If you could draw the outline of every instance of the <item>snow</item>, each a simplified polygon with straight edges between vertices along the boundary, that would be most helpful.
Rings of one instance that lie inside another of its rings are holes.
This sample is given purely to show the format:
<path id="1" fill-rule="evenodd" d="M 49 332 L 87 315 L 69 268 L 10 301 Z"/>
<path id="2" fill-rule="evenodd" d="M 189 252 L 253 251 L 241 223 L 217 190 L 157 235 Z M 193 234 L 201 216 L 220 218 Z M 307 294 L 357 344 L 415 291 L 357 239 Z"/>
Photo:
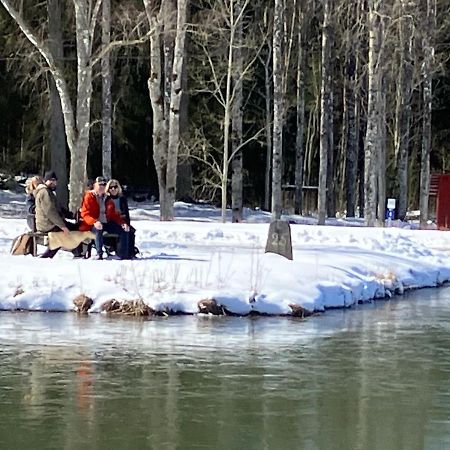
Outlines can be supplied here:
<path id="1" fill-rule="evenodd" d="M 72 254 L 60 251 L 53 260 L 9 255 L 12 238 L 27 231 L 25 217 L 25 195 L 0 190 L 0 310 L 70 311 L 74 309 L 73 300 L 81 293 L 93 299 L 92 312 L 98 312 L 103 302 L 113 299 L 122 301 L 140 299 L 156 310 L 191 313 L 197 313 L 199 300 L 212 298 L 231 312 L 244 315 L 253 312 L 268 314 L 292 314 L 291 303 L 313 311 L 348 307 L 402 293 L 407 289 L 438 286 L 450 280 L 450 233 L 434 230 L 418 230 L 411 226 L 384 228 L 365 228 L 360 220 L 333 219 L 325 226 L 314 226 L 314 219 L 297 216 L 283 217 L 290 222 L 293 250 L 293 261 L 264 251 L 271 215 L 261 211 L 245 210 L 245 221 L 239 224 L 221 223 L 220 210 L 208 205 L 194 205 L 180 202 L 175 205 L 176 220 L 172 222 L 159 222 L 158 204 L 131 203 L 132 224 L 136 229 L 136 243 L 142 253 L 140 259 L 129 261 L 106 260 L 102 261 L 72 259 Z"/>

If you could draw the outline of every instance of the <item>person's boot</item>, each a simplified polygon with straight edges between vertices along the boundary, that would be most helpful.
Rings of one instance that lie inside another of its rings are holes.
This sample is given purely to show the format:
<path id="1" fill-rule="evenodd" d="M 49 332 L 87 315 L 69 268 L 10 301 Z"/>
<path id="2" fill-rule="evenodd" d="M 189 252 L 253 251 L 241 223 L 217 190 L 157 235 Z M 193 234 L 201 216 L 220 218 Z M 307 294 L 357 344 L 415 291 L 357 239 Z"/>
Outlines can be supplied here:
<path id="1" fill-rule="evenodd" d="M 38 257 L 43 258 L 53 258 L 56 254 L 58 252 L 59 248 L 52 250 L 48 249 L 41 255 Z"/>
<path id="2" fill-rule="evenodd" d="M 83 246 L 82 243 L 74 249 L 72 251 L 73 257 L 74 259 L 79 258 L 84 258 L 83 250 Z"/>

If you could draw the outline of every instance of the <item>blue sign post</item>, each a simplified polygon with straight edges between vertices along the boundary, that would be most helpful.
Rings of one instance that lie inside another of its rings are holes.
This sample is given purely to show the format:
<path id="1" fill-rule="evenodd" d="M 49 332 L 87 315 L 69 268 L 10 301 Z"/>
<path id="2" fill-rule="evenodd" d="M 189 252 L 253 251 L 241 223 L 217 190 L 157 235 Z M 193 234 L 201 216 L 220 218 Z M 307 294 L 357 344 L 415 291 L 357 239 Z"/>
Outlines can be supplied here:
<path id="1" fill-rule="evenodd" d="M 392 198 L 388 198 L 387 201 L 386 218 L 387 222 L 387 226 L 391 226 L 391 221 L 395 219 L 395 212 L 396 204 L 396 200 Z"/>

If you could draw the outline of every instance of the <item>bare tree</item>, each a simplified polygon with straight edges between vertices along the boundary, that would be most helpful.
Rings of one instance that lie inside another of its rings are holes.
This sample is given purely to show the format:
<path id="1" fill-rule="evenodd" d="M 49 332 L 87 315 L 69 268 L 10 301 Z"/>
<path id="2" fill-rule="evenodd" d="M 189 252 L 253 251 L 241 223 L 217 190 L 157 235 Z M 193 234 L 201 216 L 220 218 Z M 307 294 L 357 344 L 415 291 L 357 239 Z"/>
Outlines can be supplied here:
<path id="1" fill-rule="evenodd" d="M 283 89 L 283 49 L 282 51 L 284 15 L 285 11 L 283 0 L 275 0 L 273 27 L 273 88 L 273 111 L 273 139 L 272 162 L 272 220 L 280 219 L 282 210 L 282 165 L 283 143 L 283 122 L 284 112 Z"/>
<path id="2" fill-rule="evenodd" d="M 112 74 L 110 60 L 110 52 L 103 55 L 101 62 L 102 86 L 102 172 L 105 177 L 110 178 L 112 177 L 112 96 L 111 90 L 112 84 Z M 111 0 L 102 0 L 102 42 L 103 48 L 107 48 L 111 42 Z"/>
<path id="3" fill-rule="evenodd" d="M 356 195 L 357 172 L 358 164 L 358 132 L 359 128 L 357 122 L 358 93 L 357 66 L 357 60 L 360 56 L 357 51 L 358 42 L 360 37 L 358 33 L 354 35 L 358 25 L 358 13 L 360 9 L 360 0 L 349 5 L 347 16 L 347 20 L 345 57 L 343 105 L 343 127 L 342 146 L 344 150 L 345 166 L 346 213 L 347 217 L 355 217 Z"/>
<path id="4" fill-rule="evenodd" d="M 39 38 L 20 14 L 12 5 L 10 0 L 0 0 L 7 11 L 16 22 L 29 41 L 34 45 L 44 58 L 54 78 L 61 102 L 67 141 L 71 156 L 69 186 L 70 192 L 69 209 L 75 212 L 79 207 L 84 189 L 84 184 L 86 177 L 87 154 L 89 138 L 92 86 L 92 48 L 97 17 L 101 4 L 101 0 L 96 0 L 94 4 L 92 0 L 73 0 L 75 12 L 77 52 L 77 78 L 76 101 L 76 112 L 74 112 L 71 100 L 70 91 L 63 70 L 48 45 Z"/>
<path id="5" fill-rule="evenodd" d="M 204 180 L 214 193 L 219 189 L 221 196 L 221 210 L 222 220 L 226 221 L 227 194 L 230 164 L 237 174 L 242 171 L 241 152 L 250 141 L 257 139 L 264 129 L 254 132 L 250 130 L 244 138 L 242 123 L 243 93 L 243 80 L 249 76 L 262 48 L 262 44 L 244 29 L 244 20 L 249 11 L 250 0 L 223 0 L 216 2 L 206 2 L 207 8 L 202 9 L 199 19 L 199 24 L 195 23 L 194 44 L 201 49 L 207 65 L 194 74 L 196 87 L 192 90 L 200 96 L 206 96 L 215 100 L 221 109 L 220 114 L 211 114 L 210 120 L 217 121 L 221 131 L 213 140 L 208 138 L 203 129 L 197 132 L 192 143 L 187 150 L 189 157 L 197 160 L 207 166 L 212 176 Z M 235 195 L 232 206 L 241 209 L 242 205 L 241 180 L 231 188 L 241 197 L 239 201 Z"/>
<path id="6" fill-rule="evenodd" d="M 327 174 L 329 162 L 329 155 L 332 150 L 330 146 L 330 140 L 332 132 L 331 122 L 332 118 L 331 69 L 331 19 L 330 0 L 324 0 L 323 6 L 324 10 L 323 15 L 322 38 L 322 51 L 321 98 L 320 145 L 320 158 L 318 192 L 318 224 L 321 225 L 325 224 L 327 209 L 326 201 L 327 197 Z"/>
<path id="7" fill-rule="evenodd" d="M 398 213 L 399 217 L 405 217 L 407 209 L 408 187 L 408 157 L 409 141 L 410 137 L 409 133 L 411 120 L 411 99 L 413 72 L 412 55 L 414 28 L 414 16 L 415 2 L 412 0 L 399 0 L 399 20 L 398 29 L 399 39 L 398 72 L 396 94 L 395 127 L 394 138 L 395 152 L 397 164 L 397 177 L 399 189 L 398 198 Z"/>
<path id="8" fill-rule="evenodd" d="M 365 224 L 368 226 L 374 226 L 376 222 L 377 210 L 377 166 L 379 155 L 380 143 L 380 131 L 379 127 L 381 91 L 382 87 L 381 83 L 382 77 L 380 63 L 381 44 L 382 34 L 380 14 L 380 8 L 381 0 L 369 0 L 369 14 L 368 18 L 369 26 L 369 53 L 368 76 L 368 99 L 367 128 L 365 144 L 365 203 L 364 207 L 365 217 Z"/>
<path id="9" fill-rule="evenodd" d="M 303 171 L 305 152 L 304 140 L 305 118 L 305 99 L 306 53 L 304 49 L 305 41 L 305 19 L 304 7 L 300 1 L 299 6 L 299 11 L 297 23 L 298 28 L 297 31 L 298 36 L 297 49 L 297 67 L 296 116 L 296 135 L 295 168 L 295 214 L 302 214 L 303 204 L 303 189 L 304 171 Z"/>
<path id="10" fill-rule="evenodd" d="M 430 167 L 432 104 L 432 69 L 434 57 L 434 50 L 433 39 L 436 26 L 436 0 L 426 0 L 426 12 L 424 32 L 422 43 L 424 58 L 421 68 L 422 86 L 423 108 L 422 137 L 420 180 L 420 223 L 421 227 L 426 227 L 428 216 L 428 202 L 430 178 Z"/>
<path id="11" fill-rule="evenodd" d="M 174 216 L 173 208 L 175 199 L 177 174 L 178 154 L 180 142 L 180 106 L 183 93 L 182 85 L 183 75 L 185 68 L 185 50 L 188 4 L 188 0 L 179 0 L 175 3 L 170 0 L 162 0 L 159 5 L 157 0 L 143 0 L 150 27 L 154 31 L 150 38 L 150 74 L 148 85 L 153 112 L 153 148 L 154 160 L 158 179 L 160 202 L 160 220 L 173 220 Z"/>
<path id="12" fill-rule="evenodd" d="M 379 98 L 377 101 L 379 105 L 379 122 L 378 127 L 379 137 L 378 158 L 377 177 L 378 175 L 377 184 L 377 205 L 378 225 L 382 226 L 385 220 L 386 198 L 386 145 L 387 141 L 386 136 L 386 97 L 385 80 L 382 76 L 381 85 L 382 87 L 379 93 Z"/>
<path id="13" fill-rule="evenodd" d="M 264 191 L 264 210 L 269 211 L 271 207 L 271 190 L 272 156 L 272 118 L 273 114 L 272 89 L 272 70 L 271 72 L 273 50 L 271 39 L 267 39 L 266 42 L 267 51 L 259 58 L 264 69 L 264 82 L 265 92 L 264 96 L 265 104 L 265 164 Z M 266 6 L 263 17 L 263 24 L 266 29 L 270 29 L 272 26 L 272 10 L 271 6 Z"/>
<path id="14" fill-rule="evenodd" d="M 48 78 L 49 82 L 50 98 L 49 102 L 50 110 L 50 154 L 51 166 L 58 176 L 57 196 L 59 203 L 65 207 L 68 205 L 68 186 L 66 148 L 66 142 L 64 126 L 64 120 L 61 107 L 61 102 L 53 76 L 51 74 Z M 61 0 L 47 0 L 48 22 L 48 43 L 50 51 L 55 55 L 55 59 L 61 64 L 64 56 L 62 30 Z"/>
<path id="15" fill-rule="evenodd" d="M 235 96 L 232 106 L 232 124 L 231 145 L 232 155 L 234 155 L 232 159 L 232 222 L 241 222 L 243 217 L 243 153 L 242 149 L 243 137 L 243 82 L 242 78 L 243 66 L 243 56 L 242 52 L 243 40 L 243 21 L 241 20 L 237 23 L 236 30 L 236 45 L 234 59 L 235 59 L 234 68 L 233 80 Z M 241 15 L 242 0 L 236 0 L 234 13 L 237 19 Z"/>

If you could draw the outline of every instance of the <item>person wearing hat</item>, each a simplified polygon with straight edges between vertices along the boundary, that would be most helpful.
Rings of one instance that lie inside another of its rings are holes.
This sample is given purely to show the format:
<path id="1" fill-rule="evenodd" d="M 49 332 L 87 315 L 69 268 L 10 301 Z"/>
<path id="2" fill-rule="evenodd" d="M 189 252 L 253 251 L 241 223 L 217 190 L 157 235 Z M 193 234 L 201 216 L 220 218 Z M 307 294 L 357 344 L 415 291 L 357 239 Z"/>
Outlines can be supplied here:
<path id="1" fill-rule="evenodd" d="M 107 181 L 103 176 L 98 176 L 94 181 L 93 189 L 85 193 L 80 211 L 81 221 L 79 228 L 80 231 L 92 231 L 95 235 L 95 244 L 97 251 L 97 259 L 103 259 L 103 232 L 115 234 L 119 236 L 119 248 L 124 255 L 129 254 L 126 248 L 128 240 L 125 233 L 129 231 L 129 227 L 115 208 L 114 203 L 111 199 L 106 196 L 106 187 Z"/>
<path id="2" fill-rule="evenodd" d="M 37 186 L 34 192 L 35 202 L 35 210 L 36 230 L 39 232 L 46 233 L 52 231 L 61 231 L 67 235 L 69 232 L 68 224 L 64 220 L 58 208 L 55 191 L 57 183 L 57 178 L 54 171 L 47 171 L 43 177 L 44 183 Z M 41 258 L 52 258 L 60 248 L 52 250 L 48 249 L 41 256 Z"/>

